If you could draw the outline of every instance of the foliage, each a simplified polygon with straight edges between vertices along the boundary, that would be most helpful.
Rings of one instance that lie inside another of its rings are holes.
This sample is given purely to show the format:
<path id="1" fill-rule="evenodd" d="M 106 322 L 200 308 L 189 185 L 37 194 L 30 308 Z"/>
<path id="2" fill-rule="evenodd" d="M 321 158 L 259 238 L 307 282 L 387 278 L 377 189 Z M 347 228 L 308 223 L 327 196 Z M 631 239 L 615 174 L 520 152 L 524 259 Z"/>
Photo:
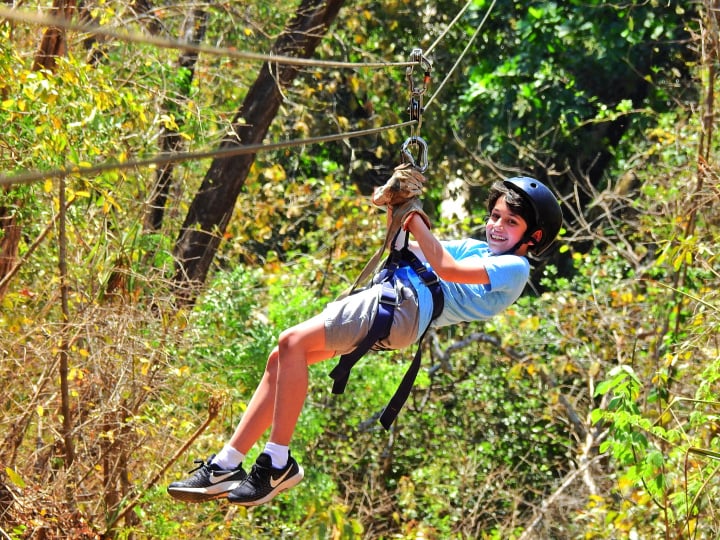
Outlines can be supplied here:
<path id="1" fill-rule="evenodd" d="M 315 314 L 343 288 L 382 241 L 382 216 L 364 198 L 398 160 L 398 146 L 411 130 L 258 154 L 226 232 L 210 279 L 192 313 L 175 309 L 168 280 L 174 273 L 173 242 L 187 206 L 207 167 L 207 160 L 179 162 L 163 228 L 150 234 L 141 225 L 156 171 L 151 167 L 66 177 L 70 320 L 63 320 L 58 299 L 58 182 L 16 185 L 0 194 L 0 209 L 21 222 L 20 268 L 0 306 L 2 474 L 0 496 L 0 529 L 12 538 L 109 533 L 120 538 L 515 538 L 716 537 L 717 476 L 718 303 L 716 146 L 697 108 L 703 82 L 694 64 L 697 3 L 498 2 L 482 32 L 426 112 L 420 132 L 430 142 L 430 189 L 425 203 L 439 233 L 474 234 L 484 209 L 472 199 L 505 167 L 548 174 L 563 190 L 565 262 L 537 262 L 541 278 L 516 305 L 491 321 L 436 332 L 423 351 L 426 367 L 393 430 L 385 433 L 374 420 L 404 373 L 410 352 L 371 354 L 354 370 L 345 395 L 330 396 L 329 364 L 311 367 L 311 389 L 292 447 L 308 473 L 302 486 L 257 509 L 180 504 L 168 498 L 163 485 L 184 475 L 194 460 L 219 450 L 242 413 L 279 331 Z M 228 55 L 200 54 L 193 78 L 176 64 L 179 51 L 120 39 L 99 39 L 86 51 L 83 33 L 69 32 L 69 49 L 53 72 L 31 70 L 38 28 L 6 21 L 0 24 L 0 163 L 7 174 L 154 156 L 162 130 L 176 129 L 188 151 L 206 151 L 223 139 L 258 66 Z M 404 69 L 303 67 L 267 137 L 278 141 L 387 125 L 405 120 L 408 92 Z M 405 61 L 415 46 L 429 47 L 458 11 L 458 3 L 396 0 L 348 5 L 318 51 L 322 59 Z M 266 52 L 298 4 L 260 2 L 208 6 L 207 44 L 230 49 Z M 169 38 L 183 34 L 188 5 L 154 7 L 106 2 L 85 4 L 97 23 Z M 431 94 L 456 61 L 491 3 L 477 0 L 433 51 Z M 450 197 L 446 184 L 458 177 L 481 187 L 469 197 L 469 214 L 462 223 L 440 221 L 435 205 Z M 77 458 L 70 464 L 64 445 L 56 364 L 63 349 L 69 353 L 68 385 Z M 217 417 L 179 457 L 174 455 L 210 415 L 218 403 Z"/>
<path id="2" fill-rule="evenodd" d="M 617 508 L 607 500 L 595 500 L 596 509 L 618 515 L 612 526 L 622 531 L 633 528 L 642 534 L 672 537 L 712 538 L 717 535 L 717 525 L 711 517 L 718 486 L 715 476 L 717 440 L 714 431 L 718 407 L 716 397 L 717 347 L 714 329 L 718 323 L 718 295 L 708 284 L 716 280 L 717 215 L 714 188 L 702 183 L 702 173 L 693 180 L 689 178 L 682 149 L 689 146 L 690 130 L 674 129 L 662 132 L 684 142 L 678 145 L 651 145 L 647 152 L 656 168 L 676 164 L 666 175 L 659 169 L 654 178 L 665 178 L 665 182 L 644 186 L 644 194 L 660 202 L 652 213 L 640 214 L 642 231 L 657 247 L 658 257 L 648 264 L 643 281 L 636 282 L 630 295 L 635 302 L 648 300 L 646 310 L 654 324 L 652 349 L 637 347 L 632 357 L 608 373 L 608 378 L 595 389 L 606 405 L 593 410 L 593 420 L 610 427 L 610 436 L 600 449 L 607 449 L 618 465 L 617 494 L 633 504 L 634 523 L 628 523 L 626 503 Z M 673 199 L 678 208 L 692 208 L 689 214 L 669 213 L 666 204 Z M 643 520 L 643 515 L 661 516 L 657 521 Z"/>
<path id="3" fill-rule="evenodd" d="M 468 85 L 459 97 L 463 103 L 456 121 L 459 132 L 479 132 L 476 149 L 485 158 L 545 175 L 561 175 L 567 166 L 578 174 L 593 174 L 599 155 L 616 146 L 626 128 L 643 129 L 654 122 L 654 115 L 666 111 L 672 80 L 677 83 L 676 94 L 689 81 L 685 59 L 673 43 L 687 38 L 684 21 L 692 8 L 657 2 L 622 4 L 595 1 L 589 2 L 513 2 L 497 12 L 483 33 L 476 59 L 468 75 Z M 531 151 L 518 142 L 525 140 L 535 141 Z"/>

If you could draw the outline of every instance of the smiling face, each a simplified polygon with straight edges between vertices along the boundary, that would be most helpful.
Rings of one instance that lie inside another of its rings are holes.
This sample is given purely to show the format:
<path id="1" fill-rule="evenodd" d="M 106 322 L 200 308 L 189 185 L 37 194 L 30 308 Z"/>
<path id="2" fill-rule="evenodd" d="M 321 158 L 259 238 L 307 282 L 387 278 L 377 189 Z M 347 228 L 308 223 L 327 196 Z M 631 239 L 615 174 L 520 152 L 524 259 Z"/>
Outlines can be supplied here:
<path id="1" fill-rule="evenodd" d="M 491 212 L 486 225 L 486 233 L 487 241 L 491 251 L 495 254 L 501 254 L 513 249 L 522 239 L 527 229 L 527 223 L 521 216 L 511 211 L 507 204 L 503 195 L 496 202 Z M 527 244 L 523 244 L 515 253 L 523 256 L 527 250 Z"/>

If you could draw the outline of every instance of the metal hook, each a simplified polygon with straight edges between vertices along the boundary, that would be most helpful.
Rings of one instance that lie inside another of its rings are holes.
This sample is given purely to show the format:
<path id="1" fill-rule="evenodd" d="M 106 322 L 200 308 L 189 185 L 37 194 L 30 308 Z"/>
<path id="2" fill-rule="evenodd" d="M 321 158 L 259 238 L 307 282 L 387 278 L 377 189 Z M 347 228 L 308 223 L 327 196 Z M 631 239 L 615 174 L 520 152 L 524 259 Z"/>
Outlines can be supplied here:
<path id="1" fill-rule="evenodd" d="M 411 95 L 420 96 L 426 92 L 428 84 L 430 80 L 430 73 L 432 65 L 428 59 L 422 54 L 422 49 L 416 48 L 411 51 L 410 58 L 410 62 L 418 63 L 422 66 L 424 71 L 423 84 L 420 89 L 416 89 L 413 78 L 414 65 L 411 65 L 406 68 L 406 77 L 408 81 L 409 88 Z"/>
<path id="2" fill-rule="evenodd" d="M 422 137 L 416 136 L 412 136 L 406 139 L 401 148 L 401 154 L 402 152 L 404 162 L 410 163 L 414 167 L 420 172 L 423 173 L 428 169 L 428 146 L 426 141 Z M 419 162 L 416 161 L 409 149 L 410 145 L 416 145 L 420 147 L 419 157 Z"/>

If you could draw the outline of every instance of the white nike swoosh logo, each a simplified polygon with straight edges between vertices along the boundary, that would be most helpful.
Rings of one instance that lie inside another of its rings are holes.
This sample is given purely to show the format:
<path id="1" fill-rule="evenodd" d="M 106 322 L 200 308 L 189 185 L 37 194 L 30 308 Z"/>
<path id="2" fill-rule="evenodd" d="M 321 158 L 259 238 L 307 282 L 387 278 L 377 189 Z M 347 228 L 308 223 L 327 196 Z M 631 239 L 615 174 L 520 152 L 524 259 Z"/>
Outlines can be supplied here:
<path id="1" fill-rule="evenodd" d="M 210 479 L 209 479 L 211 484 L 215 484 L 225 480 L 226 479 L 234 475 L 236 471 L 232 471 L 222 474 L 215 474 L 214 472 L 210 475 Z"/>
<path id="2" fill-rule="evenodd" d="M 270 480 L 270 484 L 271 488 L 275 488 L 276 487 L 286 478 L 289 473 L 292 467 L 288 467 L 284 474 L 277 479 L 274 479 L 271 475 Z"/>

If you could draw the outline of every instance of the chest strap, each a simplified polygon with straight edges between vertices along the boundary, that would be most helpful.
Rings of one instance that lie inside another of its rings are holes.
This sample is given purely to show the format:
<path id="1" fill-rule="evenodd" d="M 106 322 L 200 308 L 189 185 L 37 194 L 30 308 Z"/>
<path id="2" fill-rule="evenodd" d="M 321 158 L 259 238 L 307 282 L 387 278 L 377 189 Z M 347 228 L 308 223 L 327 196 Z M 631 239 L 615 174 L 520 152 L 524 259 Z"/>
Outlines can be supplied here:
<path id="1" fill-rule="evenodd" d="M 444 307 L 444 297 L 437 275 L 423 264 L 412 251 L 406 248 L 392 251 L 383 268 L 373 282 L 382 284 L 377 313 L 368 333 L 353 351 L 341 356 L 337 365 L 329 374 L 334 380 L 332 392 L 336 394 L 344 393 L 351 369 L 376 343 L 388 337 L 392 326 L 394 310 L 398 303 L 394 273 L 399 266 L 410 266 L 430 290 L 433 303 L 431 322 L 439 316 Z M 421 345 L 430 325 L 428 324 L 417 343 L 417 350 L 412 361 L 398 387 L 380 417 L 380 423 L 388 430 L 408 398 L 421 365 Z"/>

